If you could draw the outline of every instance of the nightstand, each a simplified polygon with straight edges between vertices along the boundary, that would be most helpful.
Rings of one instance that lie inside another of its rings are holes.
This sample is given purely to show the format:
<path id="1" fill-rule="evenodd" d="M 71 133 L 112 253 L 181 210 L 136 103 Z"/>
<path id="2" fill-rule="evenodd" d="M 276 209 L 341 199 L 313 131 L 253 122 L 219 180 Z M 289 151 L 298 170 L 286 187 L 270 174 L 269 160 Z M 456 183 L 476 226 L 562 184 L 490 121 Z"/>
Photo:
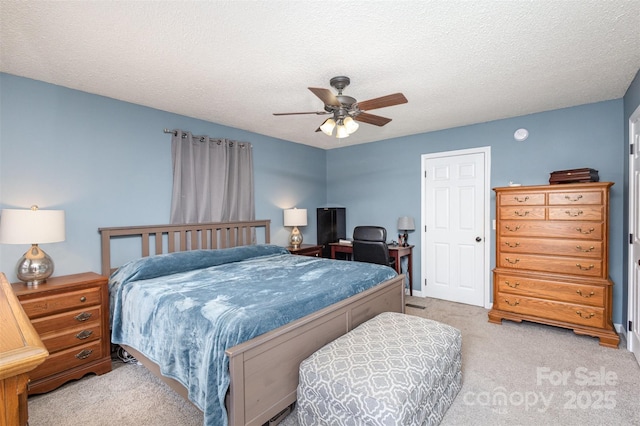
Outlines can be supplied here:
<path id="1" fill-rule="evenodd" d="M 286 248 L 293 254 L 316 257 L 322 257 L 322 250 L 323 246 L 321 245 L 302 244 L 298 248 L 294 248 L 290 246 Z"/>
<path id="2" fill-rule="evenodd" d="M 111 371 L 109 320 L 108 278 L 91 272 L 71 275 L 48 278 L 46 282 L 37 286 L 29 286 L 21 282 L 12 284 L 13 291 L 50 354 L 42 364 L 29 373 L 29 395 L 51 391 L 70 380 L 80 378 L 89 373 L 101 374 Z"/>

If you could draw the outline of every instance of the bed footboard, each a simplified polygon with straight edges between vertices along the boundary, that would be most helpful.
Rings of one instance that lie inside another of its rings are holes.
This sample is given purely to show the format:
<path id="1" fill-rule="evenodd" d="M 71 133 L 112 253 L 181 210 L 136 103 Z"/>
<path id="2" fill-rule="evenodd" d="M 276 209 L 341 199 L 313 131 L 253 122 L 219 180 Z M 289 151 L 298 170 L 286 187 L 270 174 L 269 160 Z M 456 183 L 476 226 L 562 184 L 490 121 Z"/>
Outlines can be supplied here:
<path id="1" fill-rule="evenodd" d="M 230 361 L 230 374 L 231 378 L 228 413 L 230 426 L 244 425 L 261 426 L 296 400 L 296 394 L 300 363 L 318 349 L 362 323 L 382 312 L 404 312 L 404 275 L 400 275 L 364 292 L 227 350 Z"/>

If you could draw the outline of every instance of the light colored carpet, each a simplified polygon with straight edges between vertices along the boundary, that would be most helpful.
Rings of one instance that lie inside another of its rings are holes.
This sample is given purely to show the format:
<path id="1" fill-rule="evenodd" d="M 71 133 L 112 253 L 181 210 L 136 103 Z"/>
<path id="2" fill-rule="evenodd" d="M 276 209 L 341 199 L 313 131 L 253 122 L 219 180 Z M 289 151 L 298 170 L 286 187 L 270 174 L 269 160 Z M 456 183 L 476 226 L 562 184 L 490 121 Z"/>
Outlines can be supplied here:
<path id="1" fill-rule="evenodd" d="M 463 338 L 463 388 L 443 419 L 442 425 L 541 425 L 545 424 L 572 425 L 640 425 L 640 368 L 623 341 L 617 350 L 599 346 L 596 338 L 576 335 L 570 330 L 524 322 L 519 324 L 507 321 L 500 325 L 488 323 L 486 309 L 438 300 L 408 297 L 407 303 L 425 306 L 425 310 L 407 307 L 407 313 L 447 323 L 461 330 Z M 88 376 L 47 394 L 29 398 L 30 426 L 185 425 L 202 425 L 203 415 L 140 365 L 114 363 L 114 371 L 101 376 Z M 282 422 L 280 426 L 297 426 L 294 412 Z"/>

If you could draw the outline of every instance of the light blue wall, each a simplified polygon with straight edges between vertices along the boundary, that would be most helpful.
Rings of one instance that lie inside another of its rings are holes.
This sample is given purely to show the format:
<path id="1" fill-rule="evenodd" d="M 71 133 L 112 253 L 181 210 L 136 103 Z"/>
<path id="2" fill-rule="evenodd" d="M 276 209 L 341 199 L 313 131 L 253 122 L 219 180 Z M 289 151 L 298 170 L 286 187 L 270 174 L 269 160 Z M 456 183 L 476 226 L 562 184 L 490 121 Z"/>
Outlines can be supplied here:
<path id="1" fill-rule="evenodd" d="M 623 265 L 622 248 L 624 243 L 623 230 L 623 127 L 621 121 L 623 113 L 623 101 L 615 100 L 423 134 L 368 144 L 330 150 L 327 154 L 328 203 L 347 207 L 347 233 L 349 237 L 354 226 L 365 224 L 378 224 L 387 228 L 393 238 L 397 228 L 397 217 L 405 215 L 414 216 L 417 230 L 421 228 L 421 155 L 431 153 L 487 146 L 491 146 L 491 187 L 506 186 L 511 181 L 527 185 L 548 184 L 550 171 L 588 167 L 599 171 L 600 180 L 614 182 L 611 192 L 610 223 L 610 275 L 614 283 L 614 322 L 620 323 L 623 291 L 622 273 Z M 415 244 L 413 268 L 414 288 L 421 289 L 421 256 L 419 230 L 409 235 L 410 242 Z M 515 142 L 513 132 L 520 127 L 528 128 L 530 135 L 525 142 Z M 492 230 L 491 266 L 495 267 L 495 234 Z M 492 190 L 491 220 L 495 218 L 494 194 Z"/>
<path id="2" fill-rule="evenodd" d="M 56 264 L 55 276 L 86 271 L 100 272 L 100 250 L 98 227 L 169 223 L 172 175 L 170 135 L 162 133 L 164 128 L 179 128 L 210 136 L 252 142 L 254 149 L 256 219 L 272 219 L 272 243 L 285 245 L 290 231 L 283 227 L 283 208 L 296 207 L 309 209 L 309 224 L 315 224 L 315 208 L 326 200 L 325 175 L 326 151 L 186 117 L 11 75 L 0 73 L 0 208 L 27 208 L 33 204 L 46 208 L 66 210 L 66 242 L 43 245 L 43 249 L 51 255 Z M 28 247 L 21 245 L 0 245 L 0 268 L 11 281 L 16 281 L 15 264 Z M 316 241 L 316 226 L 301 228 L 306 240 Z"/>
<path id="3" fill-rule="evenodd" d="M 526 184 L 546 184 L 551 170 L 587 167 L 599 169 L 601 181 L 612 181 L 610 273 L 615 283 L 613 322 L 620 323 L 623 317 L 623 271 L 626 267 L 622 253 L 625 242 L 623 201 L 625 148 L 623 116 L 627 113 L 627 98 L 458 128 L 325 151 L 207 122 L 5 74 L 0 75 L 0 208 L 25 208 L 35 203 L 42 208 L 62 208 L 67 213 L 67 241 L 44 246 L 56 262 L 56 275 L 99 270 L 99 227 L 168 223 L 171 188 L 170 137 L 162 132 L 163 128 L 181 128 L 196 133 L 251 142 L 254 146 L 257 219 L 272 219 L 272 242 L 285 245 L 289 230 L 282 227 L 282 209 L 294 206 L 308 209 L 309 226 L 302 229 L 306 242 L 316 242 L 315 207 L 329 205 L 346 207 L 348 235 L 356 224 L 372 223 L 384 225 L 394 235 L 398 216 L 412 215 L 420 228 L 420 158 L 422 154 L 491 145 L 492 155 L 491 186 L 504 186 L 511 180 Z M 0 269 L 15 281 L 14 264 L 28 247 L 0 245 Z M 420 250 L 418 246 L 414 255 L 414 285 L 420 289 Z M 513 141 L 513 131 L 520 127 L 530 129 L 529 139 L 523 143 Z M 639 85 L 636 78 L 630 98 L 637 106 Z M 419 234 L 415 232 L 408 237 L 413 244 L 420 241 Z"/>

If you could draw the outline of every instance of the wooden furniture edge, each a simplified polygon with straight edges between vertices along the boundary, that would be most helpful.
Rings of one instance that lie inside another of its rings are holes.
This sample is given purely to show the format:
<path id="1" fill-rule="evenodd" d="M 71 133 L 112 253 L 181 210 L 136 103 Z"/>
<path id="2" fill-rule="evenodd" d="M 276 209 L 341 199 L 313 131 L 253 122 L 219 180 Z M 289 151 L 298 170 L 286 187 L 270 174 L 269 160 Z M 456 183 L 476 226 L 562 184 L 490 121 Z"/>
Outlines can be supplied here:
<path id="1" fill-rule="evenodd" d="M 0 316 L 3 326 L 0 348 L 0 380 L 12 376 L 28 372 L 34 369 L 43 362 L 49 354 L 13 291 L 11 286 L 4 274 L 0 272 Z M 11 336 L 19 338 L 19 341 L 10 341 Z"/>
<path id="2" fill-rule="evenodd" d="M 44 362 L 49 353 L 22 307 L 5 275 L 0 272 L 0 322 L 2 326 L 0 337 L 0 424 L 24 426 L 28 424 L 27 391 L 29 378 L 28 373 Z"/>

